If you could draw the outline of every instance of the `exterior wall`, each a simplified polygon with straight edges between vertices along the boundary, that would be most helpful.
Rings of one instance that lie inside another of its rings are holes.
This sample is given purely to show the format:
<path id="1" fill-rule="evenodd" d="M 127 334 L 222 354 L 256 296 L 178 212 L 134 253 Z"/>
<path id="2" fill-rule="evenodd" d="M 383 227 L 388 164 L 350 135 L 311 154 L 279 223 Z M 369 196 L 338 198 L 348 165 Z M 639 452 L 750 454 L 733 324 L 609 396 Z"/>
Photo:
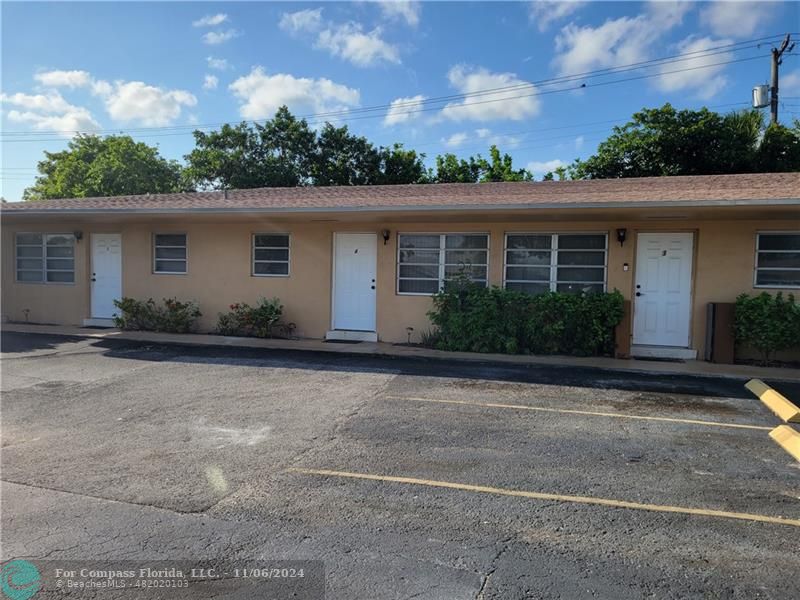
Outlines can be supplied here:
<path id="1" fill-rule="evenodd" d="M 225 311 L 231 302 L 255 302 L 259 296 L 279 297 L 285 307 L 285 321 L 297 323 L 297 336 L 322 338 L 331 325 L 331 284 L 333 231 L 375 232 L 378 236 L 377 327 L 381 341 L 406 342 L 408 327 L 414 327 L 413 342 L 429 327 L 426 312 L 432 307 L 430 297 L 397 295 L 396 290 L 397 233 L 489 232 L 489 283 L 502 286 L 505 232 L 556 232 L 579 231 L 607 232 L 609 240 L 607 289 L 619 289 L 627 299 L 631 299 L 635 271 L 636 233 L 648 231 L 690 231 L 695 233 L 695 257 L 691 345 L 702 358 L 705 329 L 705 310 L 708 302 L 732 302 L 741 292 L 756 293 L 764 290 L 753 288 L 755 233 L 760 230 L 800 230 L 800 221 L 683 221 L 599 222 L 417 223 L 276 223 L 263 219 L 247 223 L 196 223 L 166 222 L 111 225 L 70 223 L 4 224 L 2 232 L 2 318 L 24 322 L 24 309 L 30 309 L 29 321 L 44 323 L 79 324 L 90 315 L 90 234 L 122 232 L 123 256 L 123 294 L 140 299 L 172 297 L 198 301 L 203 315 L 199 323 L 200 330 L 212 330 L 218 312 Z M 83 230 L 83 238 L 76 246 L 76 284 L 70 285 L 15 283 L 14 256 L 14 233 L 18 231 L 65 232 Z M 269 232 L 291 233 L 290 277 L 251 277 L 251 234 Z M 152 233 L 188 233 L 188 275 L 153 274 L 152 269 Z M 627 228 L 627 239 L 623 247 L 616 240 L 616 228 Z M 391 239 L 384 245 L 379 232 L 389 228 Z M 622 269 L 625 262 L 631 267 L 627 272 Z"/>

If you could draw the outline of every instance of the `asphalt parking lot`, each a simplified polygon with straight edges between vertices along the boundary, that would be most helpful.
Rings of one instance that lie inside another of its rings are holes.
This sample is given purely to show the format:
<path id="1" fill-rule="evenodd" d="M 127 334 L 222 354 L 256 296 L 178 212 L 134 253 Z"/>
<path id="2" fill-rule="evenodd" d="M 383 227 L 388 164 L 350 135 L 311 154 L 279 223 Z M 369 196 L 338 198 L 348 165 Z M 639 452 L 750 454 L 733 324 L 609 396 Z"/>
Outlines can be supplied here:
<path id="1" fill-rule="evenodd" d="M 767 437 L 777 419 L 742 388 L 743 381 L 547 367 L 522 367 L 271 351 L 165 346 L 4 332 L 2 340 L 2 561 L 14 558 L 61 560 L 323 560 L 328 598 L 614 598 L 800 598 L 800 465 Z M 789 397 L 800 398 L 800 386 L 771 382 Z"/>

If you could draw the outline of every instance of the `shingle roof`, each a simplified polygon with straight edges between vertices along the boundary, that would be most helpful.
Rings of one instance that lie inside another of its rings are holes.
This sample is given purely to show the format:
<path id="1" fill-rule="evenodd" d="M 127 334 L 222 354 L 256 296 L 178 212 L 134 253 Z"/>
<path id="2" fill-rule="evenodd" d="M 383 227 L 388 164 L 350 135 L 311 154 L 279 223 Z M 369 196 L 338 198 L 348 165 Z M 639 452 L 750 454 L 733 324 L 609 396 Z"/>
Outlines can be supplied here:
<path id="1" fill-rule="evenodd" d="M 2 213 L 39 212 L 153 212 L 190 211 L 207 212 L 246 211 L 300 211 L 424 209 L 468 209 L 500 207 L 564 207 L 642 205 L 678 202 L 705 205 L 718 203 L 755 202 L 769 204 L 777 201 L 800 200 L 800 173 L 691 176 L 553 182 L 523 182 L 468 184 L 437 184 L 378 186 L 271 188 L 207 192 L 87 198 L 8 203 L 2 205 Z"/>

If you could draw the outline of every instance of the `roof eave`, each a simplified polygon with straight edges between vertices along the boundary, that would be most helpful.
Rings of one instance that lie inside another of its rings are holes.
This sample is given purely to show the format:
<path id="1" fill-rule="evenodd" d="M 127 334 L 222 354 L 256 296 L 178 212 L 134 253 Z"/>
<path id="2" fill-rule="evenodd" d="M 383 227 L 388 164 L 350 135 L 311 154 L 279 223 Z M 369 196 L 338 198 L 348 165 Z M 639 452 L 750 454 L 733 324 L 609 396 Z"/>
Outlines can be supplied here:
<path id="1" fill-rule="evenodd" d="M 524 210 L 568 210 L 637 208 L 714 207 L 749 206 L 800 206 L 800 198 L 777 199 L 701 200 L 653 201 L 644 200 L 636 201 L 582 202 L 516 203 L 468 204 L 376 206 L 322 207 L 235 207 L 165 208 L 67 208 L 12 210 L 0 210 L 0 215 L 4 218 L 21 215 L 31 216 L 84 215 L 153 215 L 176 214 L 282 214 L 362 212 L 372 213 L 387 212 L 421 212 L 464 211 L 474 212 Z"/>

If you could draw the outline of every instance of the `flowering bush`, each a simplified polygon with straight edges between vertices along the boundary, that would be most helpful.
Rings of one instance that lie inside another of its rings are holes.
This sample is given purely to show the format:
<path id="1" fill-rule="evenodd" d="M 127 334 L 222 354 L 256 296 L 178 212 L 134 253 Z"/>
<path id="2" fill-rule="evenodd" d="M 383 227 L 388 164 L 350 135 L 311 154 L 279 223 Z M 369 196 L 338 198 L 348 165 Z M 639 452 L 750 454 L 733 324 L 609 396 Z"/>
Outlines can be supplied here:
<path id="1" fill-rule="evenodd" d="M 201 316 L 198 305 L 193 301 L 183 302 L 179 301 L 175 298 L 163 298 L 163 306 L 159 306 L 152 298 L 142 301 L 127 297 L 113 301 L 121 313 L 114 317 L 115 326 L 121 329 L 132 330 L 145 330 L 175 333 L 187 333 L 191 331 L 197 318 Z"/>
<path id="2" fill-rule="evenodd" d="M 281 319 L 283 307 L 278 298 L 267 299 L 262 297 L 254 307 L 246 303 L 234 303 L 229 306 L 231 312 L 225 313 L 219 313 L 215 332 L 221 335 L 240 336 L 251 336 L 264 338 L 271 337 L 274 325 Z"/>

